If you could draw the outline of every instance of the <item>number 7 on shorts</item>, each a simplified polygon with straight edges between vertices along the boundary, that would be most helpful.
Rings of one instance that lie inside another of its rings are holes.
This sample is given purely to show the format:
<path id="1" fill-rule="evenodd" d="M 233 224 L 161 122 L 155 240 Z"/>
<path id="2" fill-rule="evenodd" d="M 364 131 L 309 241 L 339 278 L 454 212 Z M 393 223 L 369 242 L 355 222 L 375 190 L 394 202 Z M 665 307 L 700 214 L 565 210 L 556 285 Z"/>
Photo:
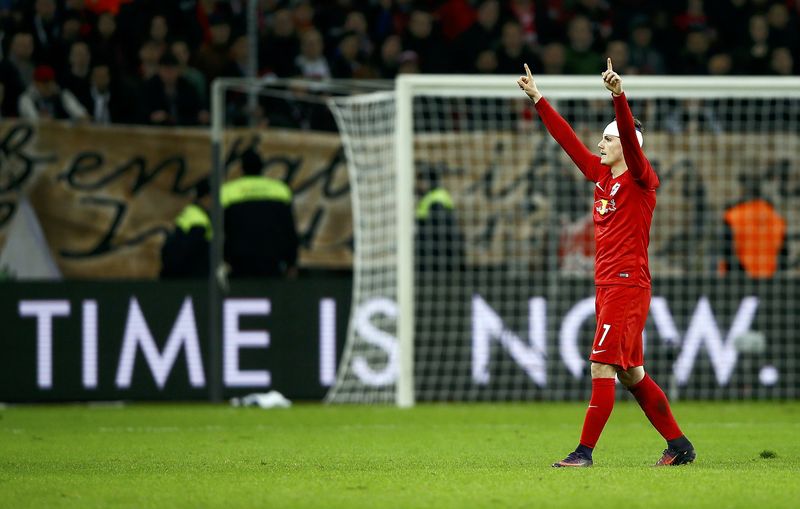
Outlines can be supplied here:
<path id="1" fill-rule="evenodd" d="M 603 342 L 605 339 L 611 327 L 611 324 L 603 324 L 602 326 L 604 330 L 604 331 L 600 340 L 598 344 L 598 346 L 602 346 Z"/>

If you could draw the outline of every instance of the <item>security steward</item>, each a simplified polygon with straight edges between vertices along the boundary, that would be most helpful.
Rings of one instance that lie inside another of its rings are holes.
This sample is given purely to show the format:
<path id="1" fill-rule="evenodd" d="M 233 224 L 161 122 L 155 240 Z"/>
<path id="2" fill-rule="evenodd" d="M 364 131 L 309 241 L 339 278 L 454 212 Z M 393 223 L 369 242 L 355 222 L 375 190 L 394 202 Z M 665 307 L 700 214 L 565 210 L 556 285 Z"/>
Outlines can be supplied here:
<path id="1" fill-rule="evenodd" d="M 205 179 L 198 183 L 195 189 L 195 197 L 192 203 L 186 206 L 175 219 L 175 228 L 167 237 L 161 249 L 161 278 L 200 278 L 207 277 L 209 269 L 209 253 L 212 236 L 212 229 L 209 215 L 205 206 L 210 193 L 209 181 Z"/>
<path id="2" fill-rule="evenodd" d="M 243 176 L 225 183 L 222 188 L 221 202 L 224 212 L 224 257 L 230 268 L 230 277 L 295 277 L 297 272 L 298 240 L 292 207 L 292 191 L 283 181 L 262 176 L 263 162 L 255 150 L 249 149 L 240 156 Z"/>
<path id="3" fill-rule="evenodd" d="M 788 266 L 787 223 L 771 202 L 762 195 L 760 177 L 743 173 L 739 178 L 744 192 L 741 200 L 727 207 L 724 213 L 724 223 L 723 254 L 719 269 L 722 275 L 733 273 L 743 273 L 752 279 L 767 279 L 773 277 L 778 270 L 785 270 Z"/>
<path id="4" fill-rule="evenodd" d="M 463 270 L 464 262 L 464 240 L 455 216 L 453 200 L 449 192 L 438 184 L 438 179 L 432 177 L 428 174 L 421 184 L 425 186 L 425 179 L 430 186 L 426 192 L 418 187 L 418 191 L 423 193 L 419 201 L 415 212 L 416 222 L 416 228 L 415 257 L 418 269 L 422 271 L 434 271 L 447 272 Z"/>

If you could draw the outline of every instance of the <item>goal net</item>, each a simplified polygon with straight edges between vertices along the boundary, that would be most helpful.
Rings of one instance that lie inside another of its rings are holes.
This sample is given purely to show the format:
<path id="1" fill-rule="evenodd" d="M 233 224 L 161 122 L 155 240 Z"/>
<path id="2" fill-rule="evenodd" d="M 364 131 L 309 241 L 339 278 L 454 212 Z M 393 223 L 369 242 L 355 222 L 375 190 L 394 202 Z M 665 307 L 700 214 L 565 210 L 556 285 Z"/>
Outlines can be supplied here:
<path id="1" fill-rule="evenodd" d="M 593 187 L 547 133 L 532 106 L 510 77 L 448 76 L 402 76 L 394 91 L 334 98 L 330 102 L 346 152 L 351 183 L 355 243 L 353 304 L 347 341 L 335 384 L 327 397 L 332 402 L 395 402 L 406 406 L 418 401 L 560 400 L 586 398 L 591 388 L 587 358 L 595 329 L 593 271 L 593 207 L 614 205 L 593 203 Z M 627 77 L 625 87 L 634 115 L 644 123 L 644 151 L 661 179 L 649 243 L 653 296 L 644 336 L 646 369 L 675 398 L 795 398 L 798 387 L 797 309 L 800 304 L 800 81 L 793 78 L 709 78 Z M 542 92 L 593 152 L 605 125 L 614 118 L 612 101 L 597 77 L 543 77 L 536 79 Z"/>

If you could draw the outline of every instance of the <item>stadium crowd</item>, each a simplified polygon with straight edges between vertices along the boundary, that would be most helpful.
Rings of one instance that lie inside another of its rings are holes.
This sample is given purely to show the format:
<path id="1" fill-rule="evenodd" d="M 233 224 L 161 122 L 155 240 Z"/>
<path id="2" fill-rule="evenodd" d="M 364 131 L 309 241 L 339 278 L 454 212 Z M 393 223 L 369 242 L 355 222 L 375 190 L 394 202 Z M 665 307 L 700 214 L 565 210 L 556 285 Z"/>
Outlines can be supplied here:
<path id="1" fill-rule="evenodd" d="M 737 74 L 794 75 L 797 68 L 794 58 L 800 48 L 797 0 L 691 0 L 672 2 L 625 0 L 261 0 L 259 8 L 259 74 L 282 77 L 392 79 L 399 73 L 519 73 L 522 61 L 541 74 L 598 74 L 607 54 L 621 74 L 666 74 L 723 75 Z M 0 74 L 3 117 L 86 119 L 100 123 L 138 123 L 158 125 L 195 125 L 208 123 L 208 85 L 218 76 L 245 76 L 250 46 L 246 31 L 247 0 L 0 0 L 0 36 L 2 43 Z"/>

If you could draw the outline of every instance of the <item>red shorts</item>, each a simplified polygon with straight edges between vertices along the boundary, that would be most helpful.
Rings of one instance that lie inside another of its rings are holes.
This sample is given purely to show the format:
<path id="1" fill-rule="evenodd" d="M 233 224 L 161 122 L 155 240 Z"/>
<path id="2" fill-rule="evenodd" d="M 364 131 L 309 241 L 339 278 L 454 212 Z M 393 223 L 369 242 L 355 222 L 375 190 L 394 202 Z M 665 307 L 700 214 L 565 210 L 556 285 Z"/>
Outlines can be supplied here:
<path id="1" fill-rule="evenodd" d="M 643 365 L 643 345 L 642 336 L 651 301 L 651 288 L 619 286 L 597 287 L 595 305 L 597 320 L 597 327 L 590 357 L 591 361 L 618 366 L 624 369 Z"/>

